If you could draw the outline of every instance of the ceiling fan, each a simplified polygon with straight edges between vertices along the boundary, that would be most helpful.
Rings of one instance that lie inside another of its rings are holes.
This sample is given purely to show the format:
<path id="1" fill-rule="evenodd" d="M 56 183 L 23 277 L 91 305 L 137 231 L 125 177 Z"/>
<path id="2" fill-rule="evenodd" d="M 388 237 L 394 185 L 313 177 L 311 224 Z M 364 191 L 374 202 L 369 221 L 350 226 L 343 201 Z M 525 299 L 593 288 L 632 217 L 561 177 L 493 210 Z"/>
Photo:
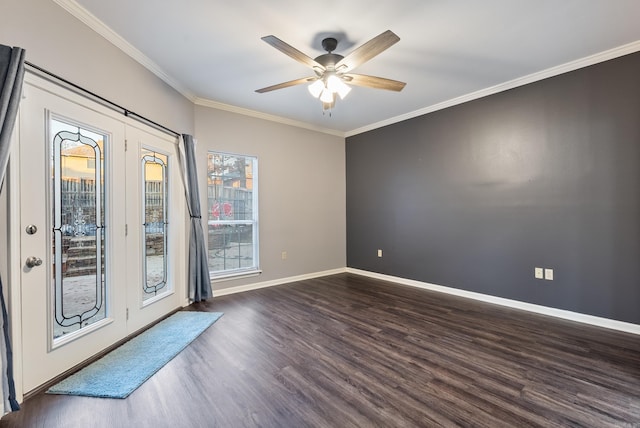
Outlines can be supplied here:
<path id="1" fill-rule="evenodd" d="M 348 84 L 359 86 L 396 91 L 401 91 L 407 83 L 374 76 L 350 73 L 357 67 L 381 53 L 401 39 L 392 31 L 387 30 L 359 47 L 346 56 L 333 53 L 337 46 L 338 42 L 335 38 L 326 38 L 322 40 L 322 48 L 328 52 L 313 59 L 280 39 L 272 35 L 261 37 L 265 42 L 301 63 L 313 69 L 315 75 L 270 86 L 256 90 L 259 94 L 310 82 L 308 89 L 313 96 L 320 99 L 324 110 L 332 110 L 339 95 L 342 100 L 351 89 Z"/>

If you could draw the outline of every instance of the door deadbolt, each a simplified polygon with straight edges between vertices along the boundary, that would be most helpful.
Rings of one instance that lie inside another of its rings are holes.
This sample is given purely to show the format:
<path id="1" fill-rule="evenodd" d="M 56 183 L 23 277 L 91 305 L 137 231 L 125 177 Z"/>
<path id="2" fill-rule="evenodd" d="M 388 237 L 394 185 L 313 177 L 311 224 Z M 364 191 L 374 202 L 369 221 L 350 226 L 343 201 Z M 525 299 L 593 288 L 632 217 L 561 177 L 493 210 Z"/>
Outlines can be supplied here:
<path id="1" fill-rule="evenodd" d="M 31 256 L 27 258 L 25 263 L 28 268 L 31 268 L 42 265 L 42 259 L 39 258 L 34 256 Z"/>
<path id="2" fill-rule="evenodd" d="M 37 231 L 37 227 L 33 224 L 29 224 L 25 229 L 27 234 L 32 235 L 36 233 Z"/>

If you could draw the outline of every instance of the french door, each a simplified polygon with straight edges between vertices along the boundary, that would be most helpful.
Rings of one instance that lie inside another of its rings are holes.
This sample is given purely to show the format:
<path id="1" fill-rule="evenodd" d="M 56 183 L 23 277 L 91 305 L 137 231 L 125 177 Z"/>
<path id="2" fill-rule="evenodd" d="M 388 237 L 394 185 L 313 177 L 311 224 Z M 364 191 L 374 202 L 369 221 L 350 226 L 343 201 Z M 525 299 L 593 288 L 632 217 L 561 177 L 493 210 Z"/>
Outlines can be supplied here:
<path id="1" fill-rule="evenodd" d="M 170 264 L 179 245 L 174 218 L 182 218 L 181 204 L 169 204 L 170 198 L 181 194 L 176 191 L 175 147 L 171 139 L 142 126 L 135 127 L 111 110 L 35 76 L 27 75 L 20 109 L 19 136 L 20 217 L 22 345 L 23 391 L 27 393 L 179 306 L 182 294 L 175 287 L 175 278 L 181 275 L 182 263 Z"/>
<path id="2" fill-rule="evenodd" d="M 184 223 L 174 219 L 184 219 L 184 194 L 177 163 L 177 152 L 175 143 L 171 137 L 128 125 L 127 130 L 127 191 L 127 275 L 129 287 L 127 287 L 127 329 L 130 334 L 178 307 L 186 294 L 186 288 L 177 289 L 176 284 L 184 284 L 184 281 L 176 281 L 176 278 L 183 278 L 185 238 Z"/>

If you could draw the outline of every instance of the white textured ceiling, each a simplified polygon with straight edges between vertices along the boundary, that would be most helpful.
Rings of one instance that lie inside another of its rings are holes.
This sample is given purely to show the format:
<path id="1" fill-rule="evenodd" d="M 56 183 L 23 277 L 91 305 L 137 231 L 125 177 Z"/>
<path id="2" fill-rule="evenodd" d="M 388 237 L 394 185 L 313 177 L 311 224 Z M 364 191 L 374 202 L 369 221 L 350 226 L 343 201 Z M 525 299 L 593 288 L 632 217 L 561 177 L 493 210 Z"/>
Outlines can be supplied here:
<path id="1" fill-rule="evenodd" d="M 242 111 L 340 135 L 348 135 L 415 115 L 458 99 L 491 92 L 493 87 L 519 79 L 522 83 L 583 64 L 580 60 L 599 54 L 599 58 L 640 50 L 640 0 L 402 0 L 373 2 L 369 0 L 327 0 L 320 2 L 285 0 L 179 0 L 54 0 L 95 28 L 197 103 Z M 320 44 L 322 37 L 334 36 L 340 41 L 336 53 L 345 54 L 389 28 L 402 39 L 389 49 L 357 69 L 356 73 L 376 75 L 406 82 L 407 86 L 401 93 L 357 87 L 343 100 L 339 100 L 331 115 L 323 114 L 320 102 L 311 96 L 304 85 L 262 94 L 255 93 L 255 89 L 311 75 L 312 71 L 260 40 L 262 36 L 273 34 L 311 57 L 323 54 Z"/>

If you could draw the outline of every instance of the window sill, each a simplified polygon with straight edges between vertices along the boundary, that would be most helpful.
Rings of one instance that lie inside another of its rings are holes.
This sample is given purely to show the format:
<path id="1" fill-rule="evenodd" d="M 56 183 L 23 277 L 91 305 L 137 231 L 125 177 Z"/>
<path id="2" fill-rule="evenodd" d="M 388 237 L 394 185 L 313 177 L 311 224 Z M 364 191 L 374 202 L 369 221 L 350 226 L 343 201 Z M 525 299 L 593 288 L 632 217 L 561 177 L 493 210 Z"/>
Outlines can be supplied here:
<path id="1" fill-rule="evenodd" d="M 210 275 L 210 281 L 213 283 L 244 278 L 258 276 L 263 272 L 259 269 L 255 269 L 253 270 L 241 271 L 224 274 L 218 275 Z"/>

